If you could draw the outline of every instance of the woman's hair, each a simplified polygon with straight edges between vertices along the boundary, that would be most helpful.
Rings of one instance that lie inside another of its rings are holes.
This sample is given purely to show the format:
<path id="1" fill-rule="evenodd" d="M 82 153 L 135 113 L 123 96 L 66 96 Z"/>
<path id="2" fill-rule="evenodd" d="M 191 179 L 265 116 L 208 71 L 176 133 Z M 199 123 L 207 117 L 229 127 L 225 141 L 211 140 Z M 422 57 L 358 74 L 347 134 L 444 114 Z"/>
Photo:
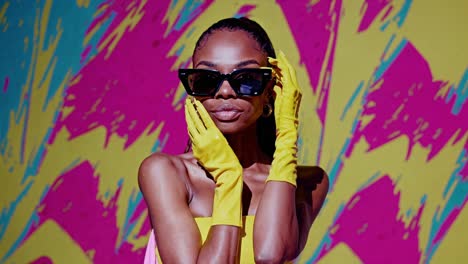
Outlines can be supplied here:
<path id="1" fill-rule="evenodd" d="M 258 43 L 262 51 L 269 57 L 276 58 L 275 50 L 267 33 L 258 23 L 245 17 L 239 18 L 229 18 L 223 19 L 215 23 L 203 32 L 196 43 L 194 54 L 202 47 L 211 34 L 215 32 L 224 30 L 231 31 L 244 31 L 254 40 Z M 271 115 L 267 117 L 261 116 L 257 121 L 257 137 L 260 147 L 265 154 L 272 158 L 275 150 L 276 130 L 274 111 L 274 100 L 271 95 L 269 102 L 273 110 Z"/>

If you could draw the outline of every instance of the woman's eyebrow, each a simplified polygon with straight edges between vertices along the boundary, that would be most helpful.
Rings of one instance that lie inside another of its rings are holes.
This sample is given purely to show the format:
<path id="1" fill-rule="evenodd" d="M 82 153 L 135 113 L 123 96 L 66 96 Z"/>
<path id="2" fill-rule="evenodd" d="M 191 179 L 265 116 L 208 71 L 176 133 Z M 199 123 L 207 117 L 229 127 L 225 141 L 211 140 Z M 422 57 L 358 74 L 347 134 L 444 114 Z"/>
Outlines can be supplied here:
<path id="1" fill-rule="evenodd" d="M 245 66 L 253 64 L 260 65 L 260 64 L 258 61 L 254 59 L 249 59 L 251 60 L 246 60 L 241 62 L 237 64 L 236 63 L 236 68 L 240 68 Z M 214 63 L 209 61 L 200 61 L 194 66 L 197 67 L 201 65 L 207 66 L 212 68 L 217 66 L 218 65 Z"/>
<path id="2" fill-rule="evenodd" d="M 243 61 L 237 64 L 236 67 L 237 68 L 243 67 L 248 65 L 253 64 L 259 65 L 261 64 L 257 61 L 253 59 L 249 60 Z"/>
<path id="3" fill-rule="evenodd" d="M 199 62 L 194 66 L 197 67 L 201 65 L 202 65 L 209 67 L 214 67 L 217 65 L 213 63 L 208 61 L 201 61 Z"/>

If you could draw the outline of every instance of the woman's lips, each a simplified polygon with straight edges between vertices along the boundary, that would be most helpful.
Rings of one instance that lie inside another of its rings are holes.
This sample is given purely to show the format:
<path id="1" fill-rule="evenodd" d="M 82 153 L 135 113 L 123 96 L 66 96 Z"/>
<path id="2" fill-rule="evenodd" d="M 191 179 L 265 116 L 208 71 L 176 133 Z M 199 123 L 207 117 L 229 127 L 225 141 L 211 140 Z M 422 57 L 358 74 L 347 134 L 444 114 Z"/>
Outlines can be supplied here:
<path id="1" fill-rule="evenodd" d="M 213 116 L 220 121 L 225 121 L 225 122 L 229 121 L 233 121 L 237 119 L 240 116 L 241 112 L 237 110 L 226 110 L 228 111 L 223 110 L 221 111 L 216 111 L 212 112 Z"/>
<path id="2" fill-rule="evenodd" d="M 232 105 L 228 104 L 223 104 L 218 107 L 214 110 L 212 112 L 213 116 L 220 121 L 225 121 L 225 122 L 229 121 L 233 121 L 237 119 L 240 115 L 242 111 L 238 108 Z"/>

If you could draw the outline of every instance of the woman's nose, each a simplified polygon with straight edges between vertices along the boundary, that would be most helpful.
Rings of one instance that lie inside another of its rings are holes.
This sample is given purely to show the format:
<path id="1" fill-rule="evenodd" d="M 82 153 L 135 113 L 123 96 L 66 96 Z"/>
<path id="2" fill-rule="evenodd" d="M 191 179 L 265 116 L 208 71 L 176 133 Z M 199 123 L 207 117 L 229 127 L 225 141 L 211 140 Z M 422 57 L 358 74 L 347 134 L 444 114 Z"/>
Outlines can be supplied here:
<path id="1" fill-rule="evenodd" d="M 215 98 L 222 98 L 226 99 L 231 98 L 236 98 L 237 96 L 237 94 L 236 93 L 227 80 L 224 80 L 221 84 L 221 85 L 216 94 L 215 93 Z"/>

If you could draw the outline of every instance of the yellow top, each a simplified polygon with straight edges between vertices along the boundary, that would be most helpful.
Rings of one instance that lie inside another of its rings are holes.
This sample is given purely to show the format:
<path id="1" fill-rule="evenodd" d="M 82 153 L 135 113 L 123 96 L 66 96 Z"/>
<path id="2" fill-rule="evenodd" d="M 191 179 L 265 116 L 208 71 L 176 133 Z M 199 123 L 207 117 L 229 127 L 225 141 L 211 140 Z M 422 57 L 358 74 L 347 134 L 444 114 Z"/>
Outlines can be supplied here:
<path id="1" fill-rule="evenodd" d="M 241 236 L 240 255 L 239 263 L 244 264 L 254 263 L 253 240 L 253 230 L 254 216 L 243 216 L 243 224 L 241 232 Z M 194 219 L 196 222 L 202 237 L 202 241 L 206 240 L 212 222 L 210 217 L 198 217 Z M 158 252 L 156 247 L 156 252 L 158 263 L 162 263 Z"/>
<path id="2" fill-rule="evenodd" d="M 239 263 L 243 264 L 246 263 L 254 263 L 253 244 L 253 230 L 254 216 L 243 216 L 243 226 L 241 232 L 242 240 L 241 238 L 240 253 L 240 259 Z M 203 241 L 205 241 L 212 223 L 211 217 L 197 217 L 193 219 L 196 221 L 196 222 L 200 232 Z M 156 252 L 158 263 L 162 263 L 157 249 L 156 247 Z"/>

